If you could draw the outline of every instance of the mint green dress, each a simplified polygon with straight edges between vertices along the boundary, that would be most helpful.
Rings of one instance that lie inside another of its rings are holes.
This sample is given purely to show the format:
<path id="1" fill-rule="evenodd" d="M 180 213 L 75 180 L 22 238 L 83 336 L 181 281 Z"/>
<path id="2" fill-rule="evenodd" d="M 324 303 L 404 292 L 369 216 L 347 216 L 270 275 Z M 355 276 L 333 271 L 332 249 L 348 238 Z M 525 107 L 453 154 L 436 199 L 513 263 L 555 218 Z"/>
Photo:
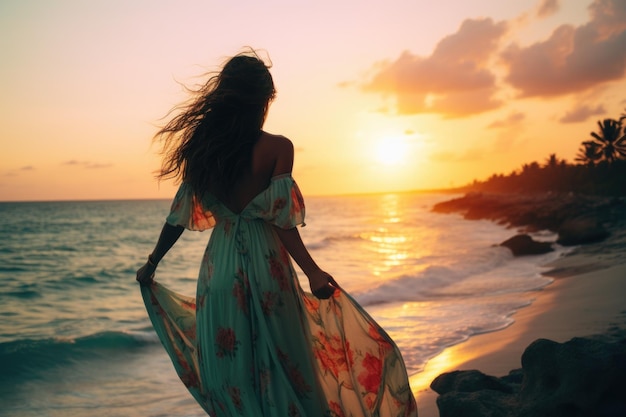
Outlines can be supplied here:
<path id="1" fill-rule="evenodd" d="M 211 194 L 198 202 L 185 182 L 179 188 L 166 222 L 193 230 L 213 229 L 200 267 L 196 298 L 175 294 L 157 282 L 141 289 L 149 317 L 181 380 L 205 411 L 212 416 L 358 417 L 363 416 L 417 416 L 416 404 L 409 386 L 406 370 L 398 348 L 382 328 L 341 288 L 329 300 L 320 300 L 301 288 L 287 252 L 275 232 L 274 227 L 289 229 L 304 224 L 305 209 L 301 193 L 290 174 L 278 176 L 239 213 L 233 213 Z"/>

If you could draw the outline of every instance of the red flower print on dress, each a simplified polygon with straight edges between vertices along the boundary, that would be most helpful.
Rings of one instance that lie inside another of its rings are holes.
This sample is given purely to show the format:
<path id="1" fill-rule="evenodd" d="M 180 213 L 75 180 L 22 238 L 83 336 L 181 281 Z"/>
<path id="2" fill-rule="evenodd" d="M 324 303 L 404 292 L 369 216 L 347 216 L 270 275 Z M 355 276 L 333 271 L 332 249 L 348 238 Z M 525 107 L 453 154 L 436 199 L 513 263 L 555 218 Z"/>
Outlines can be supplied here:
<path id="1" fill-rule="evenodd" d="M 376 402 L 377 398 L 376 394 L 372 393 L 366 393 L 363 398 L 367 408 L 372 411 L 374 407 Z"/>
<path id="2" fill-rule="evenodd" d="M 205 303 L 206 295 L 204 294 L 198 296 L 196 301 L 198 308 L 202 308 L 203 307 Z"/>
<path id="3" fill-rule="evenodd" d="M 187 361 L 179 358 L 179 365 L 185 370 L 181 373 L 180 378 L 184 385 L 189 388 L 196 388 L 200 387 L 200 383 L 197 372 L 193 371 Z"/>
<path id="4" fill-rule="evenodd" d="M 274 200 L 272 208 L 272 213 L 274 213 L 274 214 L 279 211 L 285 207 L 287 203 L 285 198 L 278 198 Z"/>
<path id="5" fill-rule="evenodd" d="M 284 265 L 288 265 L 290 260 L 288 252 L 284 246 L 285 245 L 280 245 L 280 250 L 279 248 L 280 254 L 280 258 L 282 262 Z"/>
<path id="6" fill-rule="evenodd" d="M 362 362 L 362 365 L 364 369 L 358 376 L 358 381 L 367 393 L 377 393 L 381 384 L 382 372 L 382 362 L 380 358 L 373 355 L 367 352 Z"/>
<path id="7" fill-rule="evenodd" d="M 330 401 L 329 404 L 329 408 L 331 412 L 331 416 L 334 417 L 345 417 L 345 415 L 341 406 L 338 402 Z"/>
<path id="8" fill-rule="evenodd" d="M 320 304 L 320 300 L 316 298 L 311 296 L 304 296 L 303 299 L 305 307 L 309 313 L 314 313 L 318 312 Z"/>
<path id="9" fill-rule="evenodd" d="M 265 368 L 260 371 L 258 375 L 259 379 L 259 388 L 261 393 L 264 394 L 266 393 L 268 388 L 270 384 L 271 373 L 269 369 Z"/>
<path id="10" fill-rule="evenodd" d="M 333 293 L 331 298 L 328 299 L 327 307 L 327 312 L 332 312 L 333 315 L 337 317 L 337 320 L 341 321 L 343 318 L 342 303 L 340 299 L 342 295 L 341 289 L 335 289 Z"/>
<path id="11" fill-rule="evenodd" d="M 377 342 L 381 351 L 386 352 L 390 351 L 393 347 L 387 338 L 381 333 L 381 329 L 370 322 L 368 333 L 371 338 Z"/>
<path id="12" fill-rule="evenodd" d="M 314 353 L 323 372 L 330 372 L 338 381 L 341 374 L 347 374 L 349 370 L 354 364 L 354 355 L 347 340 L 345 344 L 345 349 L 339 336 L 335 335 L 328 339 L 326 334 L 320 331 L 315 339 Z M 341 378 L 346 380 L 344 382 L 346 388 L 352 388 L 350 378 Z"/>
<path id="13" fill-rule="evenodd" d="M 239 388 L 237 387 L 229 387 L 228 390 L 231 400 L 233 404 L 239 413 L 241 414 L 243 410 L 243 403 L 241 399 L 241 393 Z"/>
<path id="14" fill-rule="evenodd" d="M 191 311 L 195 311 L 196 309 L 196 305 L 195 301 L 191 300 L 181 300 L 181 306 L 186 310 Z"/>
<path id="15" fill-rule="evenodd" d="M 307 393 L 311 392 L 312 389 L 305 379 L 301 371 L 295 366 L 289 363 L 288 375 L 294 389 L 298 395 L 305 398 Z"/>
<path id="16" fill-rule="evenodd" d="M 233 357 L 236 351 L 237 346 L 240 342 L 236 338 L 234 330 L 231 328 L 227 328 L 219 327 L 216 337 L 216 345 L 217 351 L 216 355 L 220 358 L 222 358 L 226 356 Z"/>
<path id="17" fill-rule="evenodd" d="M 294 403 L 290 403 L 288 409 L 288 417 L 298 417 L 301 415 L 297 407 Z"/>
<path id="18" fill-rule="evenodd" d="M 291 199 L 290 216 L 300 215 L 304 208 L 304 200 L 295 182 L 291 189 Z"/>
<path id="19" fill-rule="evenodd" d="M 272 250 L 267 258 L 269 263 L 270 269 L 270 274 L 272 277 L 278 284 L 281 291 L 288 291 L 290 287 L 289 285 L 289 281 L 284 264 L 280 260 L 276 253 Z"/>
<path id="20" fill-rule="evenodd" d="M 248 303 L 249 285 L 249 281 L 247 276 L 243 270 L 240 267 L 235 275 L 232 294 L 236 298 L 238 307 L 246 314 L 248 314 Z"/>
<path id="21" fill-rule="evenodd" d="M 178 364 L 180 368 L 179 372 L 179 376 L 184 385 L 189 388 L 200 388 L 200 383 L 198 374 L 192 366 L 188 357 L 190 352 L 186 349 L 185 342 L 179 339 L 179 341 L 172 346 Z M 187 355 L 184 353 L 187 352 Z"/>
<path id="22" fill-rule="evenodd" d="M 191 213 L 193 229 L 196 230 L 204 230 L 215 226 L 215 219 L 210 211 L 205 211 L 200 201 L 198 201 L 197 197 L 193 194 L 192 201 L 192 213 Z"/>
<path id="23" fill-rule="evenodd" d="M 263 293 L 262 310 L 265 316 L 271 315 L 274 311 L 276 307 L 280 302 L 279 294 L 271 291 L 267 291 Z"/>
<path id="24" fill-rule="evenodd" d="M 238 307 L 245 313 L 248 314 L 248 307 L 244 288 L 242 283 L 238 281 L 235 281 L 232 292 L 233 296 L 236 298 Z"/>
<path id="25" fill-rule="evenodd" d="M 298 366 L 291 361 L 289 355 L 282 351 L 281 349 L 277 348 L 277 355 L 283 368 L 288 376 L 294 390 L 298 396 L 303 397 L 307 397 L 307 394 L 312 391 L 312 387 L 308 384 L 300 370 L 299 371 Z"/>
<path id="26" fill-rule="evenodd" d="M 211 262 L 209 262 L 207 266 L 207 276 L 208 280 L 210 280 L 214 274 L 214 270 L 215 268 L 213 263 Z"/>

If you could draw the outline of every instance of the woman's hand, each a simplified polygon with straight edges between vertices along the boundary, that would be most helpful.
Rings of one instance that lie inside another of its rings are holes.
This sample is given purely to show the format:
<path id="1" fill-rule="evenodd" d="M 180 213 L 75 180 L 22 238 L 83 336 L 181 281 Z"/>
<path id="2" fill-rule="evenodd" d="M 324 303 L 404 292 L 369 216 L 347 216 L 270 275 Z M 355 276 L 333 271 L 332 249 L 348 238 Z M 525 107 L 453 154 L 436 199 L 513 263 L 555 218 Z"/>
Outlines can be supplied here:
<path id="1" fill-rule="evenodd" d="M 331 297 L 339 286 L 331 275 L 320 269 L 307 275 L 312 293 L 315 296 L 320 299 L 327 299 Z"/>
<path id="2" fill-rule="evenodd" d="M 156 269 L 156 266 L 149 261 L 138 270 L 136 276 L 136 280 L 143 286 L 148 286 L 152 284 L 154 278 L 154 274 Z"/>

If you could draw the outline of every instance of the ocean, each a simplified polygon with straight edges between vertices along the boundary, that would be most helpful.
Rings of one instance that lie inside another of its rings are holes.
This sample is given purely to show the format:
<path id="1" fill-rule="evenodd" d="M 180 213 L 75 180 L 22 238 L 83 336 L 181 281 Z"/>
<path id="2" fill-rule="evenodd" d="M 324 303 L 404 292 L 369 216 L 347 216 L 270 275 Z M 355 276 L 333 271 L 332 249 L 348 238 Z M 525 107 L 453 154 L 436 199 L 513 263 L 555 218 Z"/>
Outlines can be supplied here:
<path id="1" fill-rule="evenodd" d="M 166 354 L 151 327 L 134 275 L 152 250 L 169 209 L 169 200 L 129 201 L 31 202 L 0 204 L 0 416 L 24 417 L 61 416 L 200 416 L 205 415 L 179 381 Z M 433 204 L 455 197 L 443 194 L 400 193 L 374 195 L 307 198 L 307 225 L 299 230 L 314 259 L 360 302 L 397 342 L 410 374 L 420 373 L 427 361 L 449 346 L 461 343 L 474 335 L 501 330 L 514 323 L 514 312 L 531 304 L 537 292 L 552 281 L 541 274 L 543 265 L 563 254 L 563 247 L 545 255 L 514 258 L 508 250 L 497 245 L 517 232 L 489 221 L 468 221 L 456 214 L 439 214 L 431 211 Z M 198 265 L 211 232 L 186 232 L 160 264 L 156 279 L 177 292 L 194 295 Z M 542 232 L 533 235 L 537 240 L 555 240 L 553 234 Z M 306 279 L 300 271 L 301 285 L 308 290 Z"/>

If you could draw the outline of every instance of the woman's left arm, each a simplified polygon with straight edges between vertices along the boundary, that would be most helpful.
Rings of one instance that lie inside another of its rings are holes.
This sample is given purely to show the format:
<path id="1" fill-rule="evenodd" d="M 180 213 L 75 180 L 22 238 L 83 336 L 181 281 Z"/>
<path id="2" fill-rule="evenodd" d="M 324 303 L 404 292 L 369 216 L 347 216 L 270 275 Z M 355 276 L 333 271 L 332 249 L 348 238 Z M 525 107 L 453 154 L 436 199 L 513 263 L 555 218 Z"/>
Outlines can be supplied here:
<path id="1" fill-rule="evenodd" d="M 153 252 L 149 255 L 146 263 L 137 271 L 136 280 L 142 285 L 149 285 L 152 283 L 157 266 L 160 261 L 175 243 L 184 231 L 184 227 L 176 224 L 176 226 L 165 223 L 162 229 L 158 240 Z"/>

